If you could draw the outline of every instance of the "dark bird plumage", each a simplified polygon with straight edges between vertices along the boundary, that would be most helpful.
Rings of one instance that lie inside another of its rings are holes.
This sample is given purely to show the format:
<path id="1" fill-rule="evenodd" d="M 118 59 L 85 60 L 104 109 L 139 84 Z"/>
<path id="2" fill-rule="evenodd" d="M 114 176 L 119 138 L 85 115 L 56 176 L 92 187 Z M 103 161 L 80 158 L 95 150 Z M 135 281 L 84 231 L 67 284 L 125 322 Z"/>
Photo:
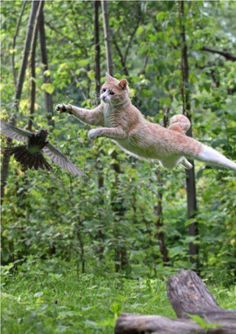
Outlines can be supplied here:
<path id="1" fill-rule="evenodd" d="M 48 134 L 47 130 L 40 130 L 34 133 L 26 130 L 20 129 L 14 126 L 9 124 L 2 120 L 0 120 L 1 130 L 1 134 L 11 139 L 14 139 L 25 143 L 25 145 L 22 145 L 8 148 L 9 153 L 26 169 L 42 169 L 51 170 L 52 168 L 44 157 L 43 153 L 49 156 L 50 159 L 56 164 L 62 168 L 68 171 L 73 175 L 77 175 L 82 176 L 83 172 L 79 169 L 53 145 L 47 141 Z"/>

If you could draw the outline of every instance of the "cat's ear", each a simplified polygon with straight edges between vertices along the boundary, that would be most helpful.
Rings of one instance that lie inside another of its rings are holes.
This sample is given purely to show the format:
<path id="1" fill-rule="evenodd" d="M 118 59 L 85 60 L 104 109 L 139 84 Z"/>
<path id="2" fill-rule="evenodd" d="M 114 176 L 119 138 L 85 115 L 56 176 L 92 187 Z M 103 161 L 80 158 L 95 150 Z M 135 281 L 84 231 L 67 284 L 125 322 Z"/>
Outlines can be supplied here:
<path id="1" fill-rule="evenodd" d="M 123 90 L 125 90 L 127 88 L 128 84 L 127 80 L 125 79 L 123 79 L 119 81 L 119 87 Z"/>
<path id="2" fill-rule="evenodd" d="M 116 81 L 117 80 L 113 77 L 107 72 L 106 75 L 106 81 L 108 82 L 112 81 Z"/>

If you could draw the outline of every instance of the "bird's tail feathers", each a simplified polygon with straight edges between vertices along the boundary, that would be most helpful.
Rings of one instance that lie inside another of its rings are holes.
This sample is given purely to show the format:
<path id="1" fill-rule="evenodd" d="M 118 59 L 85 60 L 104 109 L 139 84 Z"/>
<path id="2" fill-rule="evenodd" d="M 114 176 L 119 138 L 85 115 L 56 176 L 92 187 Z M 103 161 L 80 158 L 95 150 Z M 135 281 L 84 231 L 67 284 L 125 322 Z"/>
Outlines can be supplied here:
<path id="1" fill-rule="evenodd" d="M 13 155 L 16 160 L 25 168 L 23 169 L 41 169 L 50 170 L 52 169 L 50 165 L 43 156 L 41 152 L 39 152 L 36 154 L 31 154 L 27 149 L 25 145 L 20 145 L 22 146 L 13 147 L 5 149 L 10 153 L 8 154 Z"/>
<path id="2" fill-rule="evenodd" d="M 235 171 L 236 171 L 236 163 L 233 161 L 227 158 L 222 154 L 214 149 L 203 144 L 201 152 L 196 157 L 197 161 L 198 160 L 204 161 L 210 165 L 231 169 Z"/>

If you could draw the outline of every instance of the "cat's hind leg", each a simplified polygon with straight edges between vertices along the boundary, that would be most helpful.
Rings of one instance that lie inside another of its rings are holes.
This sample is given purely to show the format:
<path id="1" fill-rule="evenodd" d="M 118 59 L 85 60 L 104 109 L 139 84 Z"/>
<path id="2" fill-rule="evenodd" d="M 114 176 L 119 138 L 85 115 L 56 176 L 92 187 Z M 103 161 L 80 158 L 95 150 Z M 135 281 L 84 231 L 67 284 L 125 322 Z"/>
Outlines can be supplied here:
<path id="1" fill-rule="evenodd" d="M 190 169 L 193 167 L 191 163 L 184 157 L 173 157 L 170 159 L 163 159 L 161 160 L 161 164 L 165 167 L 169 169 L 173 169 L 174 168 L 178 165 L 180 164 L 184 166 L 184 168 L 189 170 Z"/>
<path id="2" fill-rule="evenodd" d="M 178 131 L 176 132 L 186 133 L 189 129 L 191 127 L 191 123 L 187 117 L 181 114 L 177 114 L 170 118 L 170 124 L 168 128 L 171 130 Z"/>
<path id="3" fill-rule="evenodd" d="M 171 156 L 173 157 L 165 158 L 160 159 L 160 161 L 163 167 L 164 167 L 168 169 L 172 169 L 176 167 L 180 160 L 180 157 L 178 156 Z"/>
<path id="4" fill-rule="evenodd" d="M 183 165 L 185 169 L 189 170 L 193 168 L 193 165 L 184 157 L 182 158 L 181 159 L 179 163 Z"/>

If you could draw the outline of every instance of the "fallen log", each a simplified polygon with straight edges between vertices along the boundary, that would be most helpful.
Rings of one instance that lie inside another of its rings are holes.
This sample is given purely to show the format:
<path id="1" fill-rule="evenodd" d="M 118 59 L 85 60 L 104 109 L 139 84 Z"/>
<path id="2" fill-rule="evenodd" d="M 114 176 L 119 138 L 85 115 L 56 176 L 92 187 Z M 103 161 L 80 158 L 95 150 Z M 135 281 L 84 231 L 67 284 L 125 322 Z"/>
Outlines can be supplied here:
<path id="1" fill-rule="evenodd" d="M 214 298 L 210 293 L 205 285 L 195 272 L 188 270 L 182 270 L 176 275 L 170 278 L 167 284 L 167 292 L 169 300 L 179 319 L 175 320 L 160 316 L 126 314 L 122 314 L 117 320 L 115 328 L 115 334 L 144 334 L 148 333 L 157 334 L 200 334 L 204 333 L 215 334 L 236 334 L 236 310 L 224 310 L 217 304 Z"/>

